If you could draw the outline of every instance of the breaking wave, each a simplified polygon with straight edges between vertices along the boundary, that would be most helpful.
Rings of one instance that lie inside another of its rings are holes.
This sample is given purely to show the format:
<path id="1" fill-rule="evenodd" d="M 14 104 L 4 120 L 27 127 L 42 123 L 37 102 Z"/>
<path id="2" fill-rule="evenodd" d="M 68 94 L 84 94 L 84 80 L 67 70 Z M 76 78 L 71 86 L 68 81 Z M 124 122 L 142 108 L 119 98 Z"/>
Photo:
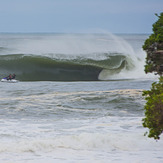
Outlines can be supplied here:
<path id="1" fill-rule="evenodd" d="M 99 58 L 103 58 L 98 60 L 97 59 L 81 57 L 77 57 L 69 59 L 64 59 L 63 54 L 61 59 L 56 57 L 50 57 L 38 55 L 13 54 L 0 56 L 0 75 L 3 76 L 10 73 L 14 73 L 16 74 L 18 79 L 22 81 L 89 81 L 104 80 L 99 78 L 102 71 L 108 71 L 108 73 L 113 75 L 118 73 L 125 69 L 130 70 L 134 67 L 131 59 L 126 56 L 122 54 L 114 54 L 105 53 L 101 54 L 98 54 Z"/>
<path id="2" fill-rule="evenodd" d="M 17 79 L 21 81 L 86 81 L 109 80 L 130 79 L 137 78 L 141 78 L 145 76 L 144 69 L 145 54 L 140 48 L 144 39 L 144 36 L 125 36 L 129 40 L 127 41 L 120 37 L 110 34 L 96 34 L 92 35 L 68 34 L 12 34 L 8 35 L 4 35 L 0 36 L 0 77 L 2 78 L 14 72 L 17 76 Z"/>

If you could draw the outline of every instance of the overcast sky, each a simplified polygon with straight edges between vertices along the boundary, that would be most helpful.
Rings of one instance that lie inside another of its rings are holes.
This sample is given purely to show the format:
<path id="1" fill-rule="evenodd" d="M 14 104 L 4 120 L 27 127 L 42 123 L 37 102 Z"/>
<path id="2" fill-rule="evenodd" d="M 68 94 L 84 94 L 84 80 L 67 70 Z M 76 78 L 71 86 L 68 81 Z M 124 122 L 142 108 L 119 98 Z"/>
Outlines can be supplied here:
<path id="1" fill-rule="evenodd" d="M 100 32 L 123 33 L 152 33 L 152 25 L 158 18 L 153 14 L 163 12 L 163 0 L 0 0 L 0 32 L 34 32 L 75 33 L 91 33 Z"/>

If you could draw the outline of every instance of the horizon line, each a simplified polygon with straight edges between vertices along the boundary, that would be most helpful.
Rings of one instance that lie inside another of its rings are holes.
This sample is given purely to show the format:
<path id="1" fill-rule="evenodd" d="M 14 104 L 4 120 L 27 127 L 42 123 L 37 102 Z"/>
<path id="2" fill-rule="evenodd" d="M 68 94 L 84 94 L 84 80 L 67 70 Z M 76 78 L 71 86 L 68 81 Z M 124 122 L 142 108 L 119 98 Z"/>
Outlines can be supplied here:
<path id="1" fill-rule="evenodd" d="M 0 34 L 109 34 L 107 33 L 116 34 L 114 35 L 118 34 L 119 35 L 124 34 L 128 35 L 126 34 L 130 35 L 134 34 L 132 35 L 136 34 L 149 35 L 153 33 L 140 33 L 136 32 L 130 33 L 124 33 L 126 32 L 119 33 L 115 32 L 117 33 L 107 32 L 91 32 L 93 33 L 89 32 L 0 32 Z"/>

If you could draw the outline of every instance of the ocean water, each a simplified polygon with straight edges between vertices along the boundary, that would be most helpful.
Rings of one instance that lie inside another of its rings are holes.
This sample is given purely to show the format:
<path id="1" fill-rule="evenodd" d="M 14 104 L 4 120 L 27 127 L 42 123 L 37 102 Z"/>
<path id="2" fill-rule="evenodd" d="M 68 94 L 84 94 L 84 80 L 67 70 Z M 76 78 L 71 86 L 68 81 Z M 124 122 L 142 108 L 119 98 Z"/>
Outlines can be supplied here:
<path id="1" fill-rule="evenodd" d="M 5 163 L 55 163 L 66 162 L 70 163 L 83 162 L 104 163 L 113 162 L 136 163 L 140 162 L 155 163 L 159 163 L 163 162 L 163 136 L 158 142 L 143 135 L 148 130 L 142 127 L 142 119 L 144 116 L 144 108 L 145 101 L 142 95 L 142 91 L 150 88 L 152 82 L 157 81 L 157 77 L 153 75 L 146 75 L 144 72 L 145 53 L 141 47 L 148 35 L 115 35 L 109 34 L 0 34 L 0 77 L 2 78 L 12 73 L 16 74 L 17 83 L 10 83 L 0 82 L 0 162 Z"/>

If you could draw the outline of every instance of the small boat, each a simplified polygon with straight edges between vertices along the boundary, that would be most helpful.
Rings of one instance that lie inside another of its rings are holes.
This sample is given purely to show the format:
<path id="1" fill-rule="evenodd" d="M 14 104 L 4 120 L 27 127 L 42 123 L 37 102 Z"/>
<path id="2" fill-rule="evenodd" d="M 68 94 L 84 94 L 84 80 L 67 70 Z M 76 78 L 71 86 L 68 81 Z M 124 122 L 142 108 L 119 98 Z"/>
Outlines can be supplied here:
<path id="1" fill-rule="evenodd" d="M 2 82 L 15 83 L 19 81 L 15 79 L 7 79 L 7 77 L 6 77 L 2 79 L 1 78 L 1 82 Z"/>

